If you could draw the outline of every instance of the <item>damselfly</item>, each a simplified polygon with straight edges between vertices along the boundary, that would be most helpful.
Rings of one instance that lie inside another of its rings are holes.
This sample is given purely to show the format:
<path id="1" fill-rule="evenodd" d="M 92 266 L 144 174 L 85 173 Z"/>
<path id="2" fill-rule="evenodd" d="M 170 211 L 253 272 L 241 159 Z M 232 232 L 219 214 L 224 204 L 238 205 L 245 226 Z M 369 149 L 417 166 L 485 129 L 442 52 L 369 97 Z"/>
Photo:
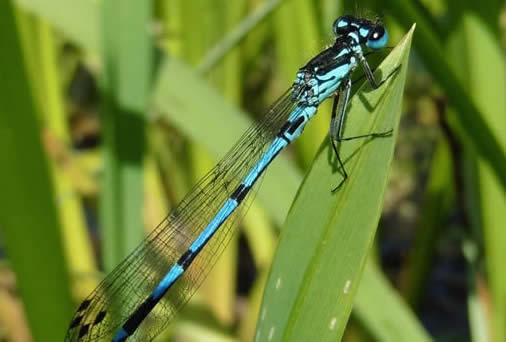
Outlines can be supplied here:
<path id="1" fill-rule="evenodd" d="M 387 46 L 388 34 L 384 27 L 378 23 L 349 15 L 340 17 L 334 22 L 333 29 L 336 36 L 334 44 L 316 56 L 300 69 L 292 86 L 270 109 L 263 120 L 250 128 L 227 154 L 185 197 L 181 202 L 135 250 L 103 280 L 99 286 L 81 303 L 72 320 L 66 337 L 66 341 L 99 341 L 151 340 L 165 328 L 170 321 L 189 299 L 205 278 L 230 239 L 233 225 L 244 212 L 245 204 L 253 187 L 266 168 L 280 151 L 299 136 L 308 122 L 315 114 L 320 103 L 333 96 L 334 102 L 330 127 L 330 139 L 344 177 L 334 191 L 341 186 L 348 176 L 337 150 L 337 142 L 359 138 L 388 136 L 392 131 L 343 138 L 343 126 L 352 85 L 351 74 L 360 64 L 373 89 L 379 87 L 393 72 L 382 81 L 377 82 L 365 58 L 364 49 L 378 50 Z"/>

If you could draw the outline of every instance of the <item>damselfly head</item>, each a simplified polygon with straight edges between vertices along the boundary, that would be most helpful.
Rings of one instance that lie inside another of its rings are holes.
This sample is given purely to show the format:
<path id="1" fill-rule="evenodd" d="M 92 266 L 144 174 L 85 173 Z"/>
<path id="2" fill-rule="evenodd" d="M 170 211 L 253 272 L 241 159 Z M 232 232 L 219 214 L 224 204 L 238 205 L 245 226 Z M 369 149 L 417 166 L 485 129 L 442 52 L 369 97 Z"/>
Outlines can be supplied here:
<path id="1" fill-rule="evenodd" d="M 360 44 L 364 44 L 371 49 L 380 49 L 385 47 L 388 41 L 388 31 L 377 21 L 373 21 L 363 18 L 358 18 L 351 15 L 345 15 L 337 18 L 333 25 L 333 30 L 337 37 L 342 36 L 349 35 Z"/>

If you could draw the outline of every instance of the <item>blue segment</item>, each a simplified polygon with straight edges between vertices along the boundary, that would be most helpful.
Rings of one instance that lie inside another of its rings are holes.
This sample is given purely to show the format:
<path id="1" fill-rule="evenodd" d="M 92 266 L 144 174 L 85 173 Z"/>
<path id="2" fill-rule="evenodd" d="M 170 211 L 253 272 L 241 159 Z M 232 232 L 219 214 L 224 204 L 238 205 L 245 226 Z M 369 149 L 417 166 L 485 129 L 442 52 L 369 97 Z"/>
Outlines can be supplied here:
<path id="1" fill-rule="evenodd" d="M 383 48 L 387 45 L 388 41 L 388 33 L 386 29 L 384 29 L 384 33 L 380 39 L 376 40 L 371 40 L 371 39 L 367 41 L 366 46 L 367 46 L 372 49 L 378 50 Z"/>
<path id="2" fill-rule="evenodd" d="M 242 183 L 246 186 L 252 186 L 264 169 L 268 165 L 281 149 L 282 149 L 288 144 L 283 138 L 276 137 L 273 142 L 268 149 L 246 177 Z"/>
<path id="3" fill-rule="evenodd" d="M 235 209 L 238 205 L 237 201 L 232 199 L 228 199 L 216 215 L 209 224 L 204 230 L 197 238 L 190 247 L 190 251 L 195 252 L 199 250 L 209 239 L 214 233 Z"/>
<path id="4" fill-rule="evenodd" d="M 119 342 L 123 341 L 128 337 L 128 333 L 123 329 L 125 328 L 121 328 L 118 332 L 114 337 L 112 341 L 113 342 Z"/>
<path id="5" fill-rule="evenodd" d="M 166 291 L 181 275 L 184 271 L 182 267 L 180 265 L 176 264 L 175 264 L 160 282 L 153 292 L 152 297 L 156 300 L 158 300 Z"/>

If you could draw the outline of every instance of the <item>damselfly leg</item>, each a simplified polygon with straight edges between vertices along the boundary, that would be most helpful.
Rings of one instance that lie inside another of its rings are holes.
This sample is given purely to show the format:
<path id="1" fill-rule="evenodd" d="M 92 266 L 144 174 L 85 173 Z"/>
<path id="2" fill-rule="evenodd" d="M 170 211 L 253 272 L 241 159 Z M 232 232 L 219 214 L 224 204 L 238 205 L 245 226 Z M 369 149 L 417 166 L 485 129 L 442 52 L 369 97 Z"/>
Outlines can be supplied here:
<path id="1" fill-rule="evenodd" d="M 348 175 L 338 151 L 337 145 L 344 141 L 347 141 L 364 138 L 374 138 L 387 137 L 391 135 L 394 129 L 390 129 L 383 132 L 375 132 L 362 135 L 347 137 L 343 137 L 343 128 L 346 117 L 346 111 L 351 91 L 352 85 L 351 78 L 342 83 L 339 91 L 334 98 L 331 119 L 329 136 L 332 147 L 338 163 L 338 166 L 342 171 L 343 178 L 336 187 L 331 190 L 334 194 L 344 183 L 347 179 Z M 401 65 L 397 66 L 393 71 L 388 74 L 386 78 L 378 82 L 375 78 L 373 73 L 366 60 L 363 56 L 359 56 L 359 60 L 364 70 L 366 76 L 373 89 L 377 89 L 398 71 Z M 342 101 L 340 95 L 342 92 Z"/>

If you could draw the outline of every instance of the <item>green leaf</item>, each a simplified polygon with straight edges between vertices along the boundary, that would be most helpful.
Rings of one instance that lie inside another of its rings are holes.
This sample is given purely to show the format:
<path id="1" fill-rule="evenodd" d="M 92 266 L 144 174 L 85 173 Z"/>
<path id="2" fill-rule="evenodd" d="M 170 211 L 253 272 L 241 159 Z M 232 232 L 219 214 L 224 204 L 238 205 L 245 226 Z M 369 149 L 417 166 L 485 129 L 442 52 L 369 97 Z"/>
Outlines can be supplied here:
<path id="1" fill-rule="evenodd" d="M 0 230 L 9 261 L 16 274 L 16 281 L 30 327 L 33 340 L 40 341 L 49 341 L 62 340 L 71 312 L 71 302 L 69 278 L 66 268 L 61 238 L 61 231 L 57 214 L 57 206 L 52 189 L 51 178 L 46 157 L 41 145 L 38 117 L 25 67 L 11 1 L 0 1 L 0 38 L 4 49 L 0 56 L 0 73 L 2 77 L 0 103 L 0 191 Z M 50 314 L 51 320 L 43 319 Z"/>
<path id="2" fill-rule="evenodd" d="M 104 75 L 102 80 L 103 104 L 103 113 L 102 117 L 104 144 L 104 179 L 101 202 L 103 230 L 104 258 L 105 268 L 110 270 L 141 241 L 144 235 L 143 228 L 143 170 L 144 148 L 144 112 L 147 108 L 152 72 L 152 46 L 147 28 L 151 20 L 152 5 L 149 0 L 139 2 L 134 0 L 127 2 L 120 0 L 104 2 L 103 10 Z"/>
<path id="3" fill-rule="evenodd" d="M 252 30 L 260 25 L 277 7 L 281 2 L 281 0 L 270 0 L 264 2 L 250 14 L 239 23 L 233 30 L 228 33 L 207 52 L 200 63 L 197 68 L 198 72 L 204 74 L 214 67 L 219 62 L 224 59 L 226 55 L 236 47 L 246 36 L 250 34 Z"/>
<path id="4" fill-rule="evenodd" d="M 471 98 L 478 104 L 483 114 L 483 118 L 491 129 L 491 133 L 497 140 L 505 152 L 506 150 L 506 102 L 503 97 L 506 91 L 504 55 L 500 42 L 477 12 L 471 8 L 466 9 L 459 19 L 460 30 L 456 31 L 456 35 L 460 35 L 456 48 L 450 56 L 464 65 L 459 76 L 467 81 L 466 85 Z M 486 256 L 487 276 L 493 301 L 491 320 L 492 330 L 488 333 L 498 341 L 506 341 L 506 331 L 503 324 L 506 319 L 506 307 L 503 303 L 506 296 L 506 275 L 502 270 L 504 261 L 506 257 L 506 231 L 503 226 L 506 219 L 506 187 L 500 181 L 489 165 L 482 156 L 467 148 L 471 158 L 478 157 L 476 178 L 474 180 L 479 189 L 476 193 L 468 192 L 468 198 L 469 207 L 468 215 L 480 218 L 479 226 L 482 230 L 483 238 Z M 483 324 L 481 316 L 476 314 L 471 316 L 473 334 L 478 334 L 486 329 L 480 328 Z M 488 301 L 481 295 L 482 306 Z M 474 281 L 479 281 L 480 277 L 476 276 Z M 475 290 L 480 286 L 475 284 Z"/>
<path id="5" fill-rule="evenodd" d="M 453 184 L 454 173 L 451 155 L 450 147 L 443 136 L 439 140 L 433 156 L 430 173 L 427 183 L 425 197 L 420 216 L 413 241 L 413 247 L 409 250 L 402 275 L 400 287 L 406 300 L 414 310 L 419 308 L 425 291 L 429 274 L 436 254 L 437 242 L 440 236 L 447 224 L 447 219 L 454 207 L 455 195 L 454 182 Z"/>
<path id="6" fill-rule="evenodd" d="M 354 306 L 353 313 L 360 321 L 374 339 L 374 341 L 406 341 L 415 342 L 430 341 L 431 339 L 428 334 L 423 328 L 415 315 L 405 303 L 402 298 L 385 277 L 377 265 L 375 265 L 370 258 L 367 263 L 362 277 Z"/>
<path id="7" fill-rule="evenodd" d="M 484 161 L 488 164 L 502 186 L 502 192 L 506 187 L 506 150 L 493 132 L 493 125 L 485 116 L 487 109 L 480 105 L 466 90 L 457 73 L 456 63 L 460 59 L 447 58 L 443 50 L 444 43 L 442 37 L 438 37 L 438 33 L 425 13 L 413 3 L 399 0 L 388 0 L 390 13 L 401 23 L 403 27 L 407 28 L 414 22 L 418 24 L 417 34 L 413 42 L 418 54 L 422 57 L 424 63 L 443 89 L 451 105 L 455 107 L 458 112 L 456 118 L 462 128 L 469 137 L 474 148 Z M 487 62 L 480 67 L 496 70 Z M 481 48 L 472 51 L 483 52 Z M 481 89 L 489 89 L 496 91 L 493 87 Z M 481 35 L 480 31 L 472 34 Z M 500 70 L 496 75 L 503 75 Z M 459 58 L 463 55 L 459 54 Z"/>
<path id="8" fill-rule="evenodd" d="M 60 0 L 15 0 L 14 2 L 26 9 L 31 11 L 45 19 L 68 36 L 72 40 L 76 42 L 84 48 L 89 49 L 95 53 L 99 53 L 102 47 L 100 40 L 100 17 L 99 15 L 103 1 L 87 0 L 78 0 L 74 1 Z"/>
<path id="9" fill-rule="evenodd" d="M 341 338 L 350 313 L 363 268 L 373 240 L 380 215 L 389 167 L 392 160 L 396 134 L 400 116 L 402 99 L 413 27 L 379 68 L 383 78 L 402 62 L 401 70 L 379 89 L 372 91 L 367 83 L 363 85 L 352 99 L 344 135 L 350 136 L 373 132 L 379 132 L 394 128 L 394 136 L 365 141 L 355 140 L 344 143 L 340 151 L 350 177 L 337 194 L 332 194 L 331 188 L 339 183 L 340 177 L 333 163 L 329 164 L 332 153 L 327 143 L 323 143 L 288 215 L 266 288 L 258 325 L 256 339 L 262 341 L 335 341 Z"/>

